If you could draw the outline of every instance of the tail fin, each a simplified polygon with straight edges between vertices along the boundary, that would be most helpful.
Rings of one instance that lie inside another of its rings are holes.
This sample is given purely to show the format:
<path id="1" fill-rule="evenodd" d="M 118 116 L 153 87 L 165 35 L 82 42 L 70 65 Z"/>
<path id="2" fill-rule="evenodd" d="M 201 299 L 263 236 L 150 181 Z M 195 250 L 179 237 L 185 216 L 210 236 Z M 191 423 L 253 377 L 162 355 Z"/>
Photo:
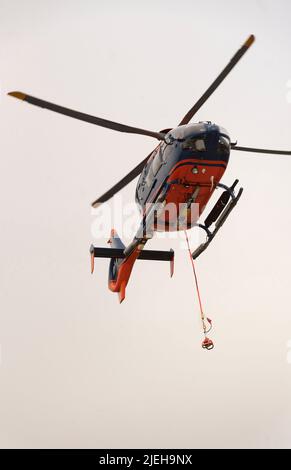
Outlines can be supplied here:
<path id="1" fill-rule="evenodd" d="M 127 258 L 124 257 L 123 253 L 125 246 L 118 235 L 115 229 L 111 229 L 111 236 L 109 240 L 112 250 L 118 250 L 122 257 L 112 257 L 110 261 L 109 269 L 108 284 L 109 289 L 114 292 L 118 293 L 120 304 L 125 298 L 125 293 L 127 284 L 134 264 L 139 254 L 139 249 L 136 250 Z"/>
<path id="2" fill-rule="evenodd" d="M 111 231 L 111 235 L 109 241 L 108 239 L 108 243 L 110 243 L 111 247 L 114 248 L 125 250 L 125 246 L 120 238 L 117 233 L 115 229 L 112 229 Z"/>

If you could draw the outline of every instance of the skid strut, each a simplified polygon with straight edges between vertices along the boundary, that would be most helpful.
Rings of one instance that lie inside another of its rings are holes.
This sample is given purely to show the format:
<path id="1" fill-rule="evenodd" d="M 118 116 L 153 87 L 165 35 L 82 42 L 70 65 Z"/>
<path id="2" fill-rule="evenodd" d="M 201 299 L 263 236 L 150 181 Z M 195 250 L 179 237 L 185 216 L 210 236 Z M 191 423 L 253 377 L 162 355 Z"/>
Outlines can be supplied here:
<path id="1" fill-rule="evenodd" d="M 203 252 L 204 252 L 226 220 L 233 209 L 236 205 L 242 194 L 244 188 L 240 188 L 236 196 L 234 192 L 234 189 L 237 184 L 239 180 L 236 179 L 231 187 L 227 187 L 227 186 L 218 182 L 217 187 L 224 189 L 224 191 L 211 211 L 205 220 L 204 224 L 197 224 L 197 226 L 201 228 L 206 232 L 207 236 L 207 240 L 196 248 L 196 249 L 192 254 L 192 258 L 195 259 Z M 209 227 L 214 223 L 215 227 L 211 232 Z"/>

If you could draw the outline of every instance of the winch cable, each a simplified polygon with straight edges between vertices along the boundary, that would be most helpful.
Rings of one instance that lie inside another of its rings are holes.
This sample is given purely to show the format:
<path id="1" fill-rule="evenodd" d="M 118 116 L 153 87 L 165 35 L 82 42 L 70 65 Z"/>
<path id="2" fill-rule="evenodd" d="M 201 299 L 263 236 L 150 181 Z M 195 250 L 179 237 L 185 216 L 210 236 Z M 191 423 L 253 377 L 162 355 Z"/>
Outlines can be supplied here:
<path id="1" fill-rule="evenodd" d="M 192 268 L 194 276 L 196 288 L 199 304 L 201 320 L 203 328 L 203 330 L 205 338 L 202 343 L 202 348 L 209 350 L 210 350 L 214 348 L 214 344 L 212 340 L 207 337 L 207 333 L 209 333 L 212 328 L 212 320 L 209 318 L 205 317 L 202 305 L 202 303 L 199 289 L 198 280 L 195 268 L 194 261 L 192 257 L 189 241 L 188 236 L 186 230 L 184 231 L 188 248 L 189 255 L 191 260 Z M 209 324 L 209 328 L 207 328 L 206 324 L 206 320 Z"/>

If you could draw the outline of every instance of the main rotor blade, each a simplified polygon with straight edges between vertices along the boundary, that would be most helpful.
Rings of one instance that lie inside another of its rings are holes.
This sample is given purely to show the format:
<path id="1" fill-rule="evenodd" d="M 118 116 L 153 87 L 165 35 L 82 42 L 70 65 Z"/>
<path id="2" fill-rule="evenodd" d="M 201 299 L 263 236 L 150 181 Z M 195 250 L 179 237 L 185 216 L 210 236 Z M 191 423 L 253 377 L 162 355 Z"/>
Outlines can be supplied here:
<path id="1" fill-rule="evenodd" d="M 118 192 L 138 176 L 142 171 L 145 165 L 151 154 L 150 154 L 142 161 L 132 170 L 123 178 L 105 193 L 100 197 L 97 199 L 92 203 L 92 207 L 97 208 L 97 207 L 111 198 Z"/>
<path id="2" fill-rule="evenodd" d="M 188 112 L 183 118 L 179 124 L 179 126 L 189 123 L 193 117 L 201 107 L 213 93 L 226 77 L 234 67 L 249 48 L 253 43 L 255 39 L 255 35 L 250 35 L 249 37 L 242 46 L 233 57 L 227 65 L 215 80 L 205 92 L 201 97 Z"/>
<path id="3" fill-rule="evenodd" d="M 265 149 L 246 147 L 236 146 L 235 144 L 231 144 L 231 148 L 234 150 L 249 152 L 258 153 L 270 154 L 285 155 L 291 155 L 291 151 L 277 150 Z"/>
<path id="4" fill-rule="evenodd" d="M 111 121 L 101 118 L 90 115 L 57 105 L 32 96 L 18 91 L 14 91 L 7 94 L 9 95 L 39 107 L 45 108 L 58 113 L 83 121 L 103 127 L 122 132 L 149 136 L 160 140 L 164 140 L 164 134 L 134 127 Z"/>

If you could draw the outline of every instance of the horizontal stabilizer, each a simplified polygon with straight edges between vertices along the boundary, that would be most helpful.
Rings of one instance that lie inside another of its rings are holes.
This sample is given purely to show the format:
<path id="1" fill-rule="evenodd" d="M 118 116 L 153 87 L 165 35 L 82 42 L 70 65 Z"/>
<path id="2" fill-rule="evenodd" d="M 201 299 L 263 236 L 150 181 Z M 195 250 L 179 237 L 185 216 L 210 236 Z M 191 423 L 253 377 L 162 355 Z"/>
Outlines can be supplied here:
<path id="1" fill-rule="evenodd" d="M 172 249 L 169 251 L 147 250 L 142 250 L 137 258 L 143 260 L 166 261 L 172 261 L 174 258 L 174 252 Z M 94 254 L 94 257 L 105 258 L 119 258 L 123 259 L 126 257 L 123 249 L 113 248 L 94 247 L 93 244 L 90 248 L 91 255 Z"/>

